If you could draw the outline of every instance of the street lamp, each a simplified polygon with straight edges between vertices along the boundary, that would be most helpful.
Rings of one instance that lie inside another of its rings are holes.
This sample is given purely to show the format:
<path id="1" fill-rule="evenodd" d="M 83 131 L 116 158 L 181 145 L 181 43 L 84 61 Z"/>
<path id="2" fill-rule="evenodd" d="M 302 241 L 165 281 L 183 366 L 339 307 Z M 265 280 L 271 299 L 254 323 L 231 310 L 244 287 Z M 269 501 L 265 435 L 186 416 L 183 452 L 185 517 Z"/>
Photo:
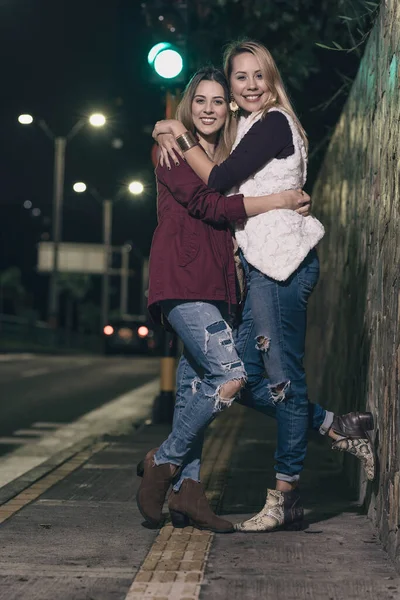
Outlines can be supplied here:
<path id="1" fill-rule="evenodd" d="M 143 193 L 144 189 L 144 185 L 139 181 L 133 181 L 128 185 L 128 189 L 131 194 L 135 195 L 139 195 Z"/>
<path id="2" fill-rule="evenodd" d="M 81 182 L 76 182 L 73 186 L 73 190 L 77 193 L 82 193 L 86 191 L 87 187 L 85 183 Z"/>
<path id="3" fill-rule="evenodd" d="M 25 125 L 31 124 L 33 121 L 33 117 L 29 114 L 21 114 L 18 118 L 19 123 Z"/>
<path id="4" fill-rule="evenodd" d="M 97 127 L 101 127 L 105 125 L 106 121 L 106 120 L 103 114 L 99 113 L 93 113 L 89 118 L 89 122 L 92 126 Z"/>
<path id="5" fill-rule="evenodd" d="M 91 186 L 88 187 L 84 182 L 76 182 L 73 186 L 73 190 L 77 193 L 82 193 L 88 190 L 94 198 L 102 204 L 103 208 L 103 239 L 105 259 L 105 263 L 102 282 L 102 324 L 103 328 L 108 324 L 109 306 L 109 276 L 110 258 L 112 246 L 112 211 L 113 203 L 117 201 L 127 190 L 134 195 L 138 195 L 144 191 L 144 187 L 142 183 L 137 181 L 133 181 L 119 190 L 114 199 L 109 199 L 103 198 L 95 188 Z M 121 291 L 121 314 L 127 313 L 127 293 L 128 287 L 127 282 L 127 278 L 129 274 L 129 251 L 132 249 L 125 245 L 122 250 Z"/>
<path id="6" fill-rule="evenodd" d="M 66 136 L 56 136 L 43 119 L 38 119 L 38 125 L 51 140 L 54 144 L 54 168 L 53 191 L 53 222 L 52 226 L 53 248 L 53 261 L 50 284 L 49 297 L 48 319 L 52 326 L 56 327 L 58 319 L 58 287 L 57 283 L 58 275 L 59 251 L 59 245 L 61 241 L 62 219 L 62 212 L 64 188 L 65 158 L 65 152 L 67 143 L 88 123 L 95 127 L 105 126 L 106 120 L 105 116 L 100 113 L 93 113 L 88 119 L 84 118 L 78 121 Z M 18 122 L 23 125 L 29 125 L 33 123 L 35 119 L 31 114 L 21 114 L 18 118 Z"/>

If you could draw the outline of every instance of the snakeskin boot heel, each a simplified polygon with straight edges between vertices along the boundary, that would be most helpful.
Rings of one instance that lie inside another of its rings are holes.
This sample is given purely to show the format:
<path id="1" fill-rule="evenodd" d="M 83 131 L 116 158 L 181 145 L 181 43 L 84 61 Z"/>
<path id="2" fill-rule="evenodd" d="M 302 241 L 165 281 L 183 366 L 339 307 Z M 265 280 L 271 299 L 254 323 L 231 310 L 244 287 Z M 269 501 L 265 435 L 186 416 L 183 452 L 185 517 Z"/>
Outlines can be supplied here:
<path id="1" fill-rule="evenodd" d="M 289 492 L 284 492 L 268 489 L 266 501 L 265 505 L 261 511 L 253 517 L 241 523 L 235 525 L 235 530 L 246 533 L 261 532 L 268 532 L 280 529 L 295 530 L 300 530 L 304 528 L 304 516 L 303 507 L 301 503 L 300 494 L 298 488 Z"/>

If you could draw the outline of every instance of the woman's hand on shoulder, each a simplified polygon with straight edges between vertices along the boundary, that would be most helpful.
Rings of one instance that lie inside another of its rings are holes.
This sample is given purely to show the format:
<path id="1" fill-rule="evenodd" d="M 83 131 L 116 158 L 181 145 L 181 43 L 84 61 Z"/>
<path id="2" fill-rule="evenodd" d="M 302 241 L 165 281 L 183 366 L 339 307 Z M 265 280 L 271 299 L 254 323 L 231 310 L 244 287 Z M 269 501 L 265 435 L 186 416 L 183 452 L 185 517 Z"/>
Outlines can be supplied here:
<path id="1" fill-rule="evenodd" d="M 171 166 L 171 160 L 177 167 L 179 163 L 178 155 L 184 160 L 184 156 L 175 139 L 179 134 L 184 132 L 185 128 L 180 121 L 172 119 L 165 119 L 167 120 L 158 121 L 155 125 L 152 135 L 153 139 L 158 143 L 161 155 L 160 158 L 160 162 L 162 166 L 165 164 L 170 170 Z"/>
<path id="2" fill-rule="evenodd" d="M 159 134 L 157 140 L 159 146 L 160 154 L 160 162 L 161 166 L 166 165 L 168 169 L 171 169 L 171 162 L 178 166 L 179 164 L 179 156 L 184 160 L 183 154 L 178 145 L 174 136 L 168 133 Z"/>

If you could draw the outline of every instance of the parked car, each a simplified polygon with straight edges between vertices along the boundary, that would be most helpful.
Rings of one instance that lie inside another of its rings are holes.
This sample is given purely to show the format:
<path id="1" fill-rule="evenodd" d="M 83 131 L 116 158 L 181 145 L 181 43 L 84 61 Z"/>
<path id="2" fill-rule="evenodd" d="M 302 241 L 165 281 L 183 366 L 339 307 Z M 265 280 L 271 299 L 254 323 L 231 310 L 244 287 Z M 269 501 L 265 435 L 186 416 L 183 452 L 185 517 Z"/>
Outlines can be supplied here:
<path id="1" fill-rule="evenodd" d="M 139 315 L 135 315 L 129 316 L 125 315 L 124 317 L 113 319 L 103 328 L 104 350 L 106 354 L 123 353 L 127 353 L 149 355 L 158 355 L 160 346 L 160 336 L 154 325 L 146 317 Z"/>

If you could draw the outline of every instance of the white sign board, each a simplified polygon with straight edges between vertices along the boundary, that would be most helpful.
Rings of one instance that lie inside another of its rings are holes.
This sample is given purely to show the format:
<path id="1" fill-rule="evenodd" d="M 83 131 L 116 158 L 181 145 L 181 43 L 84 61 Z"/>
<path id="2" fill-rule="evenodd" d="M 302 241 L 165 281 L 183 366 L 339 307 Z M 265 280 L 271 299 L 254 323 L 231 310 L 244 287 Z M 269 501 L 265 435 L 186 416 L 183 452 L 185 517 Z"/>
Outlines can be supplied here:
<path id="1" fill-rule="evenodd" d="M 103 245 L 99 244 L 60 243 L 58 247 L 59 251 L 58 260 L 58 271 L 61 273 L 77 273 L 100 274 L 104 273 L 106 264 L 105 255 L 105 249 Z M 38 245 L 38 265 L 37 267 L 39 272 L 50 272 L 53 268 L 54 251 L 52 242 L 40 242 Z"/>

